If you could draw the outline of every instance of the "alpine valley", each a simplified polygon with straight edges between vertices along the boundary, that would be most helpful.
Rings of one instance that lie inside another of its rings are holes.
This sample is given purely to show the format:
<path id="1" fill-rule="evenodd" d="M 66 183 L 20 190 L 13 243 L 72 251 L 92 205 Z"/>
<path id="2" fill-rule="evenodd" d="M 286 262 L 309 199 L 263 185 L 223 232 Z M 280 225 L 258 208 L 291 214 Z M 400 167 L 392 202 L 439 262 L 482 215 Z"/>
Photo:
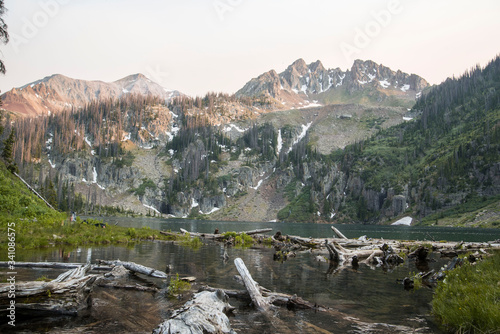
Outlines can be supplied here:
<path id="1" fill-rule="evenodd" d="M 498 56 L 484 68 L 476 67 L 433 88 L 419 75 L 396 71 L 372 61 L 356 60 L 349 70 L 327 69 L 318 61 L 308 64 L 300 58 L 281 73 L 272 70 L 252 79 L 234 94 L 210 93 L 203 97 L 189 97 L 177 91 L 166 90 L 141 74 L 132 75 L 112 83 L 78 80 L 59 75 L 53 75 L 2 94 L 5 129 L 1 142 L 15 130 L 14 162 L 21 176 L 55 206 L 62 210 L 91 215 L 136 214 L 218 220 L 366 223 L 386 223 L 411 216 L 415 223 L 478 226 L 498 226 L 500 222 L 500 61 Z"/>

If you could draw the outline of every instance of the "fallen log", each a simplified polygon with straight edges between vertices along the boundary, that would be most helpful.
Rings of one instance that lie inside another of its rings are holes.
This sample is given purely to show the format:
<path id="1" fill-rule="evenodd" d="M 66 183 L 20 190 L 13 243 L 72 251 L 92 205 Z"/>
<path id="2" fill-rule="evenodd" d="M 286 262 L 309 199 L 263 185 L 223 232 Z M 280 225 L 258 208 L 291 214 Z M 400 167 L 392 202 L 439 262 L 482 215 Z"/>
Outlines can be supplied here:
<path id="1" fill-rule="evenodd" d="M 456 257 L 455 257 L 445 266 L 439 270 L 439 272 L 434 274 L 430 279 L 431 282 L 436 282 L 440 280 L 443 280 L 446 276 L 447 272 L 453 270 L 455 267 L 460 266 L 463 264 L 463 259 Z"/>
<path id="2" fill-rule="evenodd" d="M 169 236 L 179 237 L 181 235 L 178 233 L 164 231 L 160 231 L 160 235 L 161 234 Z"/>
<path id="3" fill-rule="evenodd" d="M 237 269 L 242 278 L 246 288 L 251 298 L 254 305 L 259 311 L 264 312 L 268 310 L 270 306 L 269 301 L 264 298 L 261 293 L 256 283 L 253 279 L 241 258 L 235 258 L 234 262 Z"/>
<path id="4" fill-rule="evenodd" d="M 326 307 L 317 305 L 316 303 L 312 303 L 294 295 L 290 295 L 281 293 L 272 292 L 258 285 L 258 287 L 261 293 L 265 298 L 268 298 L 270 304 L 272 304 L 276 306 L 301 309 L 309 309 L 317 311 L 325 311 L 329 309 Z M 199 291 L 207 291 L 214 292 L 218 290 L 222 290 L 227 296 L 231 298 L 247 300 L 251 300 L 248 290 L 231 290 L 216 288 L 208 286 L 202 286 Z"/>
<path id="5" fill-rule="evenodd" d="M 331 226 L 331 228 L 338 237 L 342 239 L 347 239 L 345 240 L 349 239 L 343 235 L 338 229 L 333 226 Z"/>
<path id="6" fill-rule="evenodd" d="M 208 239 L 216 239 L 220 240 L 224 239 L 224 234 L 226 233 L 215 233 L 217 234 L 206 233 L 190 232 L 180 227 L 180 231 L 185 234 L 189 234 L 191 236 L 196 237 L 200 237 Z M 236 235 L 243 235 L 241 234 L 251 235 L 267 233 L 272 231 L 272 228 L 265 228 L 263 229 L 257 229 L 248 231 L 236 232 L 235 231 Z M 176 235 L 176 234 L 169 232 L 161 232 L 162 234 L 169 235 Z"/>
<path id="7" fill-rule="evenodd" d="M 15 284 L 16 305 L 16 309 L 33 311 L 47 313 L 51 313 L 76 316 L 81 309 L 89 308 L 91 287 L 97 277 L 96 275 L 86 275 L 91 266 L 89 264 L 85 266 L 76 268 L 63 273 L 53 280 L 49 282 L 37 281 L 19 283 Z M 0 286 L 0 302 L 2 305 L 8 302 L 12 287 L 10 283 L 2 283 Z"/>
<path id="8" fill-rule="evenodd" d="M 247 235 L 263 234 L 264 233 L 270 232 L 274 229 L 270 228 L 266 228 L 262 229 L 258 229 L 249 231 L 239 232 L 237 233 L 239 234 L 243 234 L 243 233 Z"/>
<path id="9" fill-rule="evenodd" d="M 83 267 L 87 264 L 79 263 L 71 263 L 49 262 L 17 262 L 16 260 L 15 267 L 18 268 L 25 268 L 60 269 L 74 269 L 79 267 Z M 104 266 L 92 265 L 90 270 L 99 271 L 108 271 L 113 268 L 110 266 Z M 8 262 L 0 261 L 0 267 L 9 267 Z"/>
<path id="10" fill-rule="evenodd" d="M 115 282 L 107 282 L 103 280 L 98 280 L 95 284 L 100 287 L 107 288 L 123 289 L 128 290 L 132 290 L 146 292 L 150 292 L 155 293 L 159 291 L 159 289 L 154 287 L 148 287 L 138 284 L 131 285 L 129 284 L 122 284 Z"/>
<path id="11" fill-rule="evenodd" d="M 152 268 L 137 264 L 133 262 L 123 262 L 119 260 L 114 261 L 96 260 L 98 263 L 113 266 L 122 266 L 130 271 L 140 273 L 148 276 L 158 278 L 167 279 L 170 277 L 166 273 Z"/>
<path id="12" fill-rule="evenodd" d="M 295 243 L 308 248 L 316 248 L 320 246 L 321 246 L 321 241 L 318 239 L 306 238 L 295 236 L 288 236 L 288 239 L 293 243 Z"/>
<path id="13" fill-rule="evenodd" d="M 229 320 L 226 314 L 230 312 L 234 309 L 228 302 L 228 297 L 221 289 L 214 292 L 205 291 L 195 294 L 192 299 L 185 304 L 182 308 L 175 310 L 170 318 L 166 321 L 160 324 L 157 328 L 153 330 L 153 334 L 163 334 L 186 333 L 196 334 L 215 333 L 219 334 L 224 333 L 237 334 L 231 329 Z"/>
<path id="14" fill-rule="evenodd" d="M 330 261 L 336 262 L 338 263 L 342 263 L 344 262 L 344 258 L 343 253 L 336 249 L 334 245 L 330 244 L 327 240 L 325 243 L 325 245 L 330 255 Z"/>

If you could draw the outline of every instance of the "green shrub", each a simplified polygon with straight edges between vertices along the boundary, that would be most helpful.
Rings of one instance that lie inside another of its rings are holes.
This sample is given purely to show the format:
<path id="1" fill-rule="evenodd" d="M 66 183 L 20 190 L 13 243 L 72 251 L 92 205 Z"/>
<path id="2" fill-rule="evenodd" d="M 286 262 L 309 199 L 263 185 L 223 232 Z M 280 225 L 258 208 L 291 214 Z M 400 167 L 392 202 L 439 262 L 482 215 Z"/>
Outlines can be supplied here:
<path id="1" fill-rule="evenodd" d="M 191 238 L 190 234 L 188 233 L 187 233 L 183 235 L 180 240 L 181 241 L 181 245 L 186 246 L 191 248 L 196 249 L 200 248 L 203 244 L 201 240 L 197 237 Z"/>
<path id="2" fill-rule="evenodd" d="M 179 278 L 179 274 L 177 273 L 175 278 L 172 277 L 170 280 L 170 283 L 167 289 L 168 295 L 172 297 L 177 295 L 183 292 L 188 291 L 191 289 L 191 284 L 188 282 L 183 281 Z"/>
<path id="3" fill-rule="evenodd" d="M 236 238 L 237 235 L 239 235 L 235 232 L 226 232 L 222 235 L 223 237 L 223 238 L 227 240 L 231 238 Z"/>
<path id="4" fill-rule="evenodd" d="M 241 234 L 236 236 L 235 239 L 235 245 L 245 247 L 253 245 L 255 241 L 254 240 L 252 237 L 244 233 Z"/>

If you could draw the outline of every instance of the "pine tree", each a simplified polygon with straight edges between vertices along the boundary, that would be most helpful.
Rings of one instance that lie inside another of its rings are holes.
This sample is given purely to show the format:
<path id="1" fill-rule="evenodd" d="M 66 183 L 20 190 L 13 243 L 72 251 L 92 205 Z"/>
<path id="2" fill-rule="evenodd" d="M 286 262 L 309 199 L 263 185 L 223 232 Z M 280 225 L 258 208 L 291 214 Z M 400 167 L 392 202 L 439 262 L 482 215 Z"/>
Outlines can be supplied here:
<path id="1" fill-rule="evenodd" d="M 13 148 L 15 141 L 15 129 L 12 129 L 10 134 L 8 138 L 4 141 L 4 148 L 2 153 L 2 157 L 7 166 L 8 170 L 12 172 L 12 173 L 16 172 L 17 173 L 18 172 L 18 168 L 16 163 L 14 162 L 13 157 Z"/>

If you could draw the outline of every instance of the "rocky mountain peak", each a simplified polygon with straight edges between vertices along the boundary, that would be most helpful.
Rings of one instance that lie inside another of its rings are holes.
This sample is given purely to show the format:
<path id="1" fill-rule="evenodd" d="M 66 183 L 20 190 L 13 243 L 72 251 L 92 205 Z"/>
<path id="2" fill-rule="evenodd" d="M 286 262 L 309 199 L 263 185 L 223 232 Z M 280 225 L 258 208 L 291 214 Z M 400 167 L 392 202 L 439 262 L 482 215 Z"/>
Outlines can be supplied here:
<path id="1" fill-rule="evenodd" d="M 370 103 L 381 103 L 388 98 L 399 98 L 405 101 L 405 105 L 412 103 L 429 84 L 422 78 L 414 74 L 408 74 L 401 71 L 394 71 L 384 65 L 378 64 L 371 60 L 355 60 L 350 70 L 343 71 L 339 68 L 331 69 L 325 69 L 322 63 L 318 60 L 308 65 L 300 58 L 290 65 L 282 73 L 270 75 L 262 75 L 251 81 L 236 93 L 237 96 L 251 96 L 270 95 L 282 103 L 296 107 L 306 106 L 313 99 L 330 103 L 340 98 L 339 103 L 346 101 L 357 103 L 367 103 L 366 99 L 358 101 L 349 98 L 359 91 L 369 91 Z M 277 75 L 280 79 L 278 84 Z"/>
<path id="2" fill-rule="evenodd" d="M 149 79 L 141 73 L 137 73 L 118 80 L 113 82 L 108 83 L 101 81 L 89 81 L 70 78 L 60 74 L 55 74 L 36 81 L 5 93 L 1 96 L 4 108 L 17 114 L 34 116 L 60 112 L 65 109 L 82 107 L 86 104 L 94 100 L 116 99 L 121 97 L 126 94 L 153 95 L 167 100 L 181 94 L 177 91 L 173 91 L 167 90 Z"/>
<path id="3" fill-rule="evenodd" d="M 325 69 L 323 65 L 320 60 L 317 60 L 317 61 L 310 64 L 309 67 L 310 71 L 316 73 L 325 71 Z"/>
<path id="4" fill-rule="evenodd" d="M 305 61 L 301 58 L 297 60 L 288 67 L 286 71 L 294 71 L 300 75 L 305 75 L 309 70 L 309 69 Z"/>

